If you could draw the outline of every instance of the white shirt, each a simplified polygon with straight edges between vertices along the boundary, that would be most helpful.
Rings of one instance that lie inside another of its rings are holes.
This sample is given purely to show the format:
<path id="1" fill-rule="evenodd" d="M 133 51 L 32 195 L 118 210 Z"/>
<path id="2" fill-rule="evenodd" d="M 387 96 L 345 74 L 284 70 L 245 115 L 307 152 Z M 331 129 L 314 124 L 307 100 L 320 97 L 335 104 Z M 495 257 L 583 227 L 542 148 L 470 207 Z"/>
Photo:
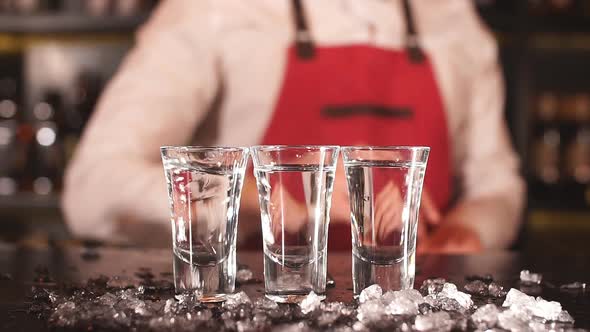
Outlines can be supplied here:
<path id="1" fill-rule="evenodd" d="M 280 89 L 285 67 L 286 51 L 294 35 L 290 0 L 167 0 L 162 3 L 148 23 L 139 31 L 137 43 L 104 93 L 67 173 L 63 203 L 66 217 L 75 234 L 97 237 L 111 237 L 116 232 L 118 219 L 129 217 L 169 226 L 170 217 L 164 176 L 159 154 L 159 146 L 196 144 L 249 146 L 259 143 L 271 117 Z M 524 185 L 518 174 L 518 161 L 510 144 L 503 116 L 503 84 L 497 62 L 497 48 L 493 38 L 483 26 L 469 0 L 415 0 L 411 2 L 421 45 L 432 60 L 437 81 L 442 93 L 452 145 L 452 159 L 461 194 L 458 205 L 465 204 L 463 223 L 475 229 L 487 248 L 505 247 L 512 242 L 518 229 L 523 200 Z M 304 5 L 312 36 L 318 45 L 370 44 L 389 49 L 402 49 L 405 33 L 401 0 L 305 0 Z M 468 202 L 498 196 L 503 205 L 470 209 Z"/>

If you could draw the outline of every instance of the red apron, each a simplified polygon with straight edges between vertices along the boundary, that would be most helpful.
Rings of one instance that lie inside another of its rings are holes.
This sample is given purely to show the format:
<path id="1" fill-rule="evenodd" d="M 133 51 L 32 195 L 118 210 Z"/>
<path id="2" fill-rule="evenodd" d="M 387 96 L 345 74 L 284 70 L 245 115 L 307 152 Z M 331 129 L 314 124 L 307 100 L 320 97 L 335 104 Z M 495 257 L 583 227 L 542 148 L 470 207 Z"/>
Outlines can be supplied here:
<path id="1" fill-rule="evenodd" d="M 429 146 L 431 150 L 425 181 L 425 186 L 439 209 L 444 211 L 449 203 L 451 188 L 451 179 L 449 141 L 445 112 L 430 60 L 418 46 L 412 15 L 408 0 L 403 1 L 406 21 L 408 47 L 404 50 L 390 50 L 367 45 L 359 45 L 328 47 L 315 47 L 308 31 L 300 0 L 293 0 L 293 9 L 297 35 L 296 44 L 288 49 L 288 59 L 282 88 L 271 120 L 261 144 L 312 145 L 400 145 Z M 350 224 L 331 221 L 328 246 L 332 249 L 351 249 Z"/>

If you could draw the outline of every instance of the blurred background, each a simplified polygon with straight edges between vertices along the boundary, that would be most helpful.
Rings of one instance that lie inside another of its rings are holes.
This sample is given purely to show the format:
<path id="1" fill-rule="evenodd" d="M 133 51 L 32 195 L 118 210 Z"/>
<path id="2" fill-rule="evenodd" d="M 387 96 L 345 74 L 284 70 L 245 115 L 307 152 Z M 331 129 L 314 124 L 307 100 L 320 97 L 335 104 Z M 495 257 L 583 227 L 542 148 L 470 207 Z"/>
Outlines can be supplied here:
<path id="1" fill-rule="evenodd" d="M 36 243 L 71 239 L 59 210 L 59 198 L 64 170 L 104 85 L 115 72 L 120 61 L 133 44 L 134 31 L 147 19 L 158 0 L 0 0 L 0 241 Z M 522 171 L 528 183 L 528 202 L 523 231 L 514 249 L 562 252 L 583 251 L 590 249 L 590 122 L 590 0 L 474 0 L 480 14 L 498 39 L 506 85 L 506 114 L 514 144 L 522 160 Z"/>

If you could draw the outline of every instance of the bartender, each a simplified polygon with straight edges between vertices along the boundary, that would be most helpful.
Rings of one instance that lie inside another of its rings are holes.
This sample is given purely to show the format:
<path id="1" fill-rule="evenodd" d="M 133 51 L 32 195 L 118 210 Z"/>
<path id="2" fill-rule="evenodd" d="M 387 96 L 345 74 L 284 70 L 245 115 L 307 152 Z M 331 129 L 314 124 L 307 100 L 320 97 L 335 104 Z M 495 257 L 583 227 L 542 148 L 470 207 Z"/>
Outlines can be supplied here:
<path id="1" fill-rule="evenodd" d="M 162 145 L 211 145 L 242 146 L 265 144 L 413 145 L 431 146 L 422 207 L 419 249 L 431 252 L 467 252 L 510 246 L 518 232 L 523 202 L 523 183 L 518 174 L 518 161 L 511 147 L 503 117 L 503 87 L 494 39 L 481 23 L 470 1 L 376 0 L 251 0 L 163 0 L 150 21 L 139 31 L 137 43 L 106 90 L 67 172 L 63 202 L 65 214 L 74 234 L 109 239 L 124 238 L 154 243 L 163 228 L 169 232 L 169 209 L 159 150 Z M 332 206 L 332 224 L 336 227 L 350 223 L 343 174 L 337 174 Z M 245 215 L 259 211 L 254 183 L 250 175 L 245 182 L 241 209 Z M 252 229 L 260 229 L 255 218 L 241 218 L 239 239 L 245 240 Z M 331 236 L 330 242 L 347 241 L 351 240 Z"/>

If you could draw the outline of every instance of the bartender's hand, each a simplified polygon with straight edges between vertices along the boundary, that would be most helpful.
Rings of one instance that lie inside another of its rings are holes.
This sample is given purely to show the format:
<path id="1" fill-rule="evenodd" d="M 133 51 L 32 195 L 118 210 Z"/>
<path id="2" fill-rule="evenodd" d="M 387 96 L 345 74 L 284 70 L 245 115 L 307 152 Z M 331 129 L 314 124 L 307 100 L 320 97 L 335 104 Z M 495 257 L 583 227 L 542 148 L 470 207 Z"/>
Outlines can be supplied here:
<path id="1" fill-rule="evenodd" d="M 425 240 L 428 235 L 428 230 L 433 227 L 441 223 L 441 214 L 430 195 L 428 190 L 424 188 L 421 199 L 420 213 L 419 216 L 417 241 L 420 247 L 421 240 Z"/>
<path id="2" fill-rule="evenodd" d="M 342 223 L 349 224 L 351 221 L 351 215 L 346 181 L 346 177 L 342 163 L 339 163 L 336 171 L 332 199 L 332 203 L 330 213 L 330 223 Z M 418 239 L 424 239 L 427 234 L 427 229 L 439 224 L 442 218 L 439 211 L 426 188 L 423 191 L 420 212 L 418 227 Z M 393 204 L 403 204 L 400 202 L 396 202 L 395 190 L 387 190 L 380 195 L 382 200 L 390 198 Z M 397 225 L 389 225 L 384 228 L 390 230 L 395 229 Z"/>
<path id="3" fill-rule="evenodd" d="M 422 198 L 418 228 L 417 248 L 419 253 L 469 253 L 481 251 L 482 247 L 481 241 L 477 233 L 468 227 L 460 224 L 449 222 L 449 220 L 444 220 L 426 188 L 424 188 Z"/>
<path id="4" fill-rule="evenodd" d="M 419 245 L 418 250 L 419 253 L 443 253 L 448 254 L 471 253 L 482 251 L 482 244 L 478 234 L 467 226 L 454 223 L 446 223 L 443 221 L 440 226 L 427 235 Z"/>

